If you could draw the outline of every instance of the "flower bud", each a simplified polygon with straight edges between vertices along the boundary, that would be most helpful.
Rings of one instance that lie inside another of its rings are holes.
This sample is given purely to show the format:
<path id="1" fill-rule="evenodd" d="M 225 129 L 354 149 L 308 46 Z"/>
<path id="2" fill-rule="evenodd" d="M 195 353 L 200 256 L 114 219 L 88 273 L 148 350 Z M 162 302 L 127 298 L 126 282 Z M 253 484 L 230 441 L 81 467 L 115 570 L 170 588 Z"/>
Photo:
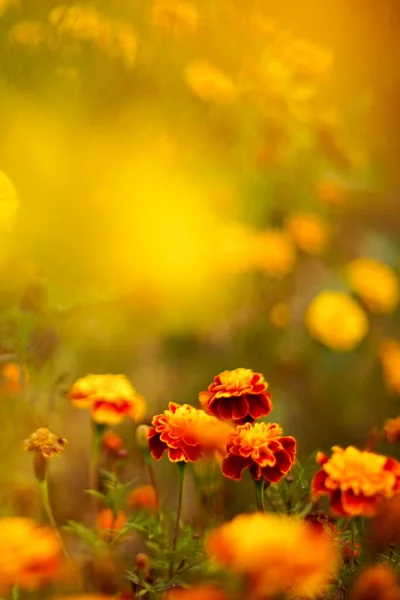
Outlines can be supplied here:
<path id="1" fill-rule="evenodd" d="M 150 429 L 151 428 L 147 425 L 143 424 L 137 427 L 136 432 L 136 440 L 139 447 L 143 452 L 147 453 L 149 452 L 148 443 L 148 436 Z"/>

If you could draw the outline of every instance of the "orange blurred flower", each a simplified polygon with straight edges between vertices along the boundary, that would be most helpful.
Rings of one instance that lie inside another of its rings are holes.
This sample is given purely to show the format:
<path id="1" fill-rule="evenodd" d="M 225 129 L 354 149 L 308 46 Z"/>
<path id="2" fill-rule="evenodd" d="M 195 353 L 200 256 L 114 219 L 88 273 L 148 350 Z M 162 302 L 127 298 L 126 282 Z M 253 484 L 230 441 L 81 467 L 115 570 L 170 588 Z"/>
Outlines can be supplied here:
<path id="1" fill-rule="evenodd" d="M 267 392 L 268 384 L 261 373 L 255 373 L 249 369 L 239 368 L 231 371 L 227 370 L 217 375 L 209 386 L 208 391 L 200 392 L 199 397 L 200 402 L 206 410 L 220 419 L 232 420 L 235 424 L 242 424 L 246 422 L 250 422 L 260 417 L 268 415 L 272 411 L 271 394 Z"/>
<path id="2" fill-rule="evenodd" d="M 228 597 L 224 591 L 212 585 L 203 584 L 205 585 L 199 585 L 195 587 L 183 588 L 176 588 L 167 591 L 163 597 L 163 600 L 228 600 Z"/>
<path id="3" fill-rule="evenodd" d="M 368 322 L 366 314 L 358 303 L 346 294 L 334 291 L 324 291 L 319 294 L 313 299 L 308 308 L 305 317 L 305 322 L 311 336 L 324 345 L 337 352 L 344 352 L 353 350 L 361 341 L 366 335 L 368 331 Z"/>
<path id="4" fill-rule="evenodd" d="M 137 395 L 133 387 L 127 378 L 123 375 L 105 374 L 107 375 L 89 375 L 77 380 L 70 390 L 69 395 L 73 405 L 82 408 L 90 408 L 92 413 L 93 420 L 99 424 L 114 425 L 122 421 L 124 417 L 129 416 L 133 418 L 140 419 L 143 414 L 143 398 Z"/>
<path id="5" fill-rule="evenodd" d="M 62 563 L 59 542 L 52 530 L 38 524 L 34 520 L 18 517 L 0 518 L 0 545 L 2 553 L 0 564 L 0 588 L 4 590 L 14 586 L 27 590 L 34 590 L 55 580 L 60 574 Z"/>
<path id="6" fill-rule="evenodd" d="M 298 213 L 287 218 L 285 222 L 285 228 L 292 237 L 299 249 L 311 255 L 321 255 L 325 251 L 330 235 L 330 231 L 326 222 L 316 214 L 310 213 Z"/>
<path id="7" fill-rule="evenodd" d="M 387 420 L 384 425 L 384 429 L 387 441 L 390 443 L 400 443 L 400 417 L 396 418 Z"/>
<path id="8" fill-rule="evenodd" d="M 282 437 L 283 432 L 280 426 L 276 424 L 255 423 L 253 424 L 247 423 L 237 427 L 237 431 L 231 435 L 227 444 L 227 454 L 222 464 L 222 471 L 224 475 L 236 480 L 240 480 L 243 470 L 248 468 L 254 480 L 259 480 L 263 478 L 270 483 L 275 483 L 281 480 L 289 471 L 294 464 L 296 453 L 296 440 L 292 437 Z"/>
<path id="9" fill-rule="evenodd" d="M 237 91 L 236 87 L 231 79 L 221 71 L 210 63 L 204 60 L 199 60 L 193 62 L 187 66 L 185 73 L 186 82 L 194 95 L 201 100 L 205 102 L 211 102 L 224 105 L 233 102 L 237 96 Z"/>
<path id="10" fill-rule="evenodd" d="M 196 31 L 199 20 L 198 12 L 195 6 L 185 0 L 156 0 L 153 5 L 152 18 L 153 25 L 170 33 L 174 34 L 183 32 L 192 33 Z"/>
<path id="11" fill-rule="evenodd" d="M 187 404 L 181 405 L 174 403 L 169 403 L 169 408 L 163 414 L 154 416 L 148 439 L 150 451 L 153 457 L 158 461 L 167 450 L 169 459 L 174 462 L 185 461 L 194 461 L 217 452 L 224 453 L 226 440 L 230 431 L 225 427 L 214 417 Z"/>
<path id="12" fill-rule="evenodd" d="M 119 532 L 123 529 L 126 524 L 128 520 L 127 516 L 123 511 L 119 511 L 115 514 L 110 508 L 105 508 L 100 511 L 97 516 L 96 525 L 97 529 L 101 531 L 101 535 L 104 540 L 108 540 L 112 538 Z"/>
<path id="13" fill-rule="evenodd" d="M 290 592 L 303 597 L 311 597 L 321 592 L 323 588 L 334 574 L 337 564 L 337 552 L 335 544 L 329 536 L 321 535 L 305 522 L 282 515 L 256 513 L 240 515 L 211 532 L 206 542 L 207 553 L 221 567 L 246 576 L 255 597 L 269 597 Z"/>
<path id="14" fill-rule="evenodd" d="M 116 453 L 123 448 L 124 442 L 122 438 L 117 434 L 111 431 L 106 431 L 103 437 L 103 446 L 106 451 L 110 453 Z"/>
<path id="15" fill-rule="evenodd" d="M 398 279 L 393 269 L 389 266 L 379 261 L 368 258 L 356 258 L 347 265 L 346 270 L 348 280 L 351 287 L 354 291 L 362 300 L 371 312 L 376 313 L 390 313 L 394 311 L 398 305 L 400 288 Z"/>
<path id="16" fill-rule="evenodd" d="M 145 510 L 149 512 L 157 512 L 158 508 L 158 502 L 157 493 L 155 489 L 152 485 L 143 485 L 132 491 L 128 496 L 127 502 L 130 509 L 133 510 Z"/>
<path id="17" fill-rule="evenodd" d="M 380 345 L 379 350 L 379 355 L 382 367 L 384 381 L 389 392 L 396 395 L 400 394 L 400 344 L 397 340 L 391 339 L 384 339 Z"/>
<path id="18" fill-rule="evenodd" d="M 400 490 L 400 464 L 392 458 L 370 452 L 361 451 L 350 445 L 346 449 L 336 446 L 332 448 L 332 457 L 330 458 L 320 452 L 317 457 L 317 461 L 321 467 L 314 476 L 312 483 L 312 493 L 315 499 L 321 495 L 329 495 L 332 512 L 349 517 L 359 516 L 370 517 L 376 513 L 382 499 L 391 497 Z"/>
<path id="19" fill-rule="evenodd" d="M 0 379 L 0 390 L 6 394 L 12 395 L 21 393 L 26 386 L 29 385 L 29 375 L 25 366 L 14 363 L 6 363 L 1 370 Z"/>
<path id="20" fill-rule="evenodd" d="M 354 600 L 399 600 L 400 596 L 400 592 L 397 575 L 387 564 L 375 564 L 363 570 L 356 580 L 351 590 L 350 597 Z"/>
<path id="21" fill-rule="evenodd" d="M 316 183 L 315 190 L 317 198 L 326 204 L 331 205 L 339 205 L 343 203 L 346 195 L 346 189 L 344 185 L 338 181 L 334 179 L 324 178 L 326 179 L 322 179 Z"/>
<path id="22" fill-rule="evenodd" d="M 263 231 L 255 237 L 253 245 L 253 258 L 255 266 L 259 268 L 267 274 L 273 277 L 281 277 L 291 272 L 295 266 L 296 258 L 296 250 L 290 236 L 285 232 L 278 229 L 274 230 L 272 229 Z"/>

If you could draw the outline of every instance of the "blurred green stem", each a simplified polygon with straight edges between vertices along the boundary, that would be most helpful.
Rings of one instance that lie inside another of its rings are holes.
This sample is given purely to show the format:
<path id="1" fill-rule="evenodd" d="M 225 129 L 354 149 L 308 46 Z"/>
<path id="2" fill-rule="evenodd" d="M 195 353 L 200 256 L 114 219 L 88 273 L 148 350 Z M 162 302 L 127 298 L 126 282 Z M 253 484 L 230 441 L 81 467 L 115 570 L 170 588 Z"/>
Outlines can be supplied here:
<path id="1" fill-rule="evenodd" d="M 12 589 L 12 600 L 19 600 L 19 590 L 18 586 L 14 585 Z"/>
<path id="2" fill-rule="evenodd" d="M 179 530 L 180 517 L 182 505 L 183 490 L 184 478 L 186 463 L 182 461 L 177 463 L 178 475 L 178 506 L 173 539 L 172 548 L 172 554 L 170 568 L 169 572 L 169 576 L 171 579 L 173 575 L 174 559 L 174 551 L 175 553 L 178 538 Z"/>
<path id="3" fill-rule="evenodd" d="M 355 559 L 356 544 L 357 526 L 357 520 L 353 517 L 350 522 L 351 532 L 351 567 L 353 570 Z"/>
<path id="4" fill-rule="evenodd" d="M 265 481 L 262 477 L 260 480 L 254 480 L 256 491 L 257 506 L 258 508 L 261 512 L 265 512 L 264 497 L 264 493 Z"/>
<path id="5" fill-rule="evenodd" d="M 156 497 L 157 513 L 159 516 L 160 514 L 160 505 L 158 489 L 156 480 L 153 466 L 151 460 L 152 462 L 151 456 L 147 456 L 146 455 L 145 460 L 150 481 L 154 489 Z"/>
<path id="6" fill-rule="evenodd" d="M 106 426 L 92 421 L 92 434 L 91 449 L 90 458 L 89 481 L 89 488 L 93 490 L 97 491 L 97 475 L 98 463 L 101 445 L 104 434 L 106 430 Z M 95 508 L 98 503 L 94 503 Z"/>

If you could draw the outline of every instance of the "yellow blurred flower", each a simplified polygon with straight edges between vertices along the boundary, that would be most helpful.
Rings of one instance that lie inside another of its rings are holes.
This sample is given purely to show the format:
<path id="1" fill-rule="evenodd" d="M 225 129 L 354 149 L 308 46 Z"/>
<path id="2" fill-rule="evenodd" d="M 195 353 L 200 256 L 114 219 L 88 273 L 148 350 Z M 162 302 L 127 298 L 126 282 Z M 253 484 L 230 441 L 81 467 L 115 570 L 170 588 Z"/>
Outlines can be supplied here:
<path id="1" fill-rule="evenodd" d="M 14 586 L 30 591 L 35 590 L 46 584 L 56 580 L 59 575 L 62 563 L 59 543 L 57 537 L 49 528 L 41 526 L 32 520 L 18 517 L 0 518 L 0 545 L 2 552 L 2 558 L 0 562 L 0 589 L 6 590 Z"/>
<path id="2" fill-rule="evenodd" d="M 286 219 L 285 224 L 285 228 L 292 237 L 299 249 L 311 255 L 320 255 L 325 251 L 330 235 L 330 230 L 327 223 L 323 219 L 317 215 L 312 213 L 299 213 L 293 215 Z"/>
<path id="3" fill-rule="evenodd" d="M 29 386 L 29 375 L 25 366 L 17 363 L 6 363 L 1 370 L 0 377 L 0 391 L 7 395 L 13 395 L 21 393 L 25 387 Z"/>
<path id="4" fill-rule="evenodd" d="M 204 60 L 197 60 L 188 65 L 185 71 L 185 80 L 194 95 L 204 102 L 209 102 L 219 104 L 228 104 L 234 101 L 237 97 L 238 92 L 236 86 L 230 78 L 212 64 Z"/>
<path id="5" fill-rule="evenodd" d="M 343 352 L 352 350 L 358 345 L 368 332 L 368 321 L 365 313 L 358 303 L 345 293 L 333 291 L 324 291 L 314 298 L 307 310 L 305 317 L 305 322 L 311 336 L 321 343 L 338 352 Z"/>
<path id="6" fill-rule="evenodd" d="M 280 329 L 286 329 L 290 322 L 291 314 L 289 305 L 285 302 L 279 302 L 272 307 L 269 313 L 269 319 L 272 324 L 276 327 Z"/>
<path id="7" fill-rule="evenodd" d="M 9 37 L 12 44 L 21 48 L 29 50 L 36 50 L 48 40 L 48 32 L 46 26 L 39 21 L 29 20 L 22 21 L 14 25 L 9 32 Z"/>
<path id="8" fill-rule="evenodd" d="M 319 47 L 304 39 L 294 39 L 289 41 L 283 49 L 281 57 L 282 62 L 297 76 L 313 79 L 318 79 L 328 74 L 331 69 L 333 62 L 333 55 L 329 52 Z"/>
<path id="9" fill-rule="evenodd" d="M 385 384 L 389 392 L 396 395 L 400 394 L 400 342 L 393 339 L 384 339 L 380 345 L 379 349 L 379 353 Z"/>
<path id="10" fill-rule="evenodd" d="M 240 515 L 211 532 L 206 542 L 207 553 L 221 567 L 246 576 L 254 597 L 272 597 L 291 592 L 302 597 L 312 597 L 320 593 L 334 574 L 337 566 L 337 552 L 333 540 L 328 536 L 322 535 L 311 526 L 304 521 L 294 519 L 285 515 L 256 513 Z"/>
<path id="11" fill-rule="evenodd" d="M 26 452 L 32 451 L 40 453 L 45 458 L 50 458 L 53 456 L 57 456 L 63 453 L 65 444 L 67 443 L 67 440 L 56 435 L 51 432 L 46 428 L 40 428 L 31 434 L 27 440 L 26 439 L 24 448 Z"/>
<path id="12" fill-rule="evenodd" d="M 350 262 L 346 268 L 346 272 L 349 283 L 351 287 L 363 301 L 370 311 L 376 313 L 389 313 L 394 311 L 398 305 L 399 297 L 399 282 L 395 273 L 391 267 L 379 261 L 369 258 L 357 258 Z"/>
<path id="13" fill-rule="evenodd" d="M 134 65 L 136 59 L 138 44 L 137 38 L 134 30 L 128 23 L 115 23 L 113 26 L 113 36 L 116 56 L 120 58 L 125 65 L 130 68 Z"/>
<path id="14" fill-rule="evenodd" d="M 97 41 L 102 35 L 109 34 L 109 22 L 90 4 L 81 3 L 69 5 L 60 5 L 53 8 L 49 15 L 49 21 L 51 25 L 57 28 L 57 32 L 61 35 L 68 36 L 74 39 L 82 41 Z"/>
<path id="15" fill-rule="evenodd" d="M 218 234 L 213 244 L 215 249 L 216 260 L 223 272 L 244 272 L 252 268 L 254 261 L 254 253 L 253 249 L 255 237 L 255 232 L 239 223 L 222 225 L 218 230 Z"/>
<path id="16" fill-rule="evenodd" d="M 152 12 L 152 21 L 153 25 L 170 33 L 175 33 L 186 32 L 191 33 L 197 30 L 199 19 L 198 11 L 195 6 L 184 0 L 155 0 Z"/>
<path id="17" fill-rule="evenodd" d="M 285 275 L 293 270 L 296 259 L 296 253 L 295 248 L 290 237 L 287 233 L 280 230 L 274 230 L 270 229 L 262 232 L 256 236 L 253 247 L 253 257 L 254 265 L 264 271 L 269 275 L 278 277 Z"/>
<path id="18" fill-rule="evenodd" d="M 1 234 L 9 232 L 13 229 L 17 218 L 19 207 L 19 202 L 16 191 L 13 184 L 4 172 L 0 171 L 0 232 Z"/>

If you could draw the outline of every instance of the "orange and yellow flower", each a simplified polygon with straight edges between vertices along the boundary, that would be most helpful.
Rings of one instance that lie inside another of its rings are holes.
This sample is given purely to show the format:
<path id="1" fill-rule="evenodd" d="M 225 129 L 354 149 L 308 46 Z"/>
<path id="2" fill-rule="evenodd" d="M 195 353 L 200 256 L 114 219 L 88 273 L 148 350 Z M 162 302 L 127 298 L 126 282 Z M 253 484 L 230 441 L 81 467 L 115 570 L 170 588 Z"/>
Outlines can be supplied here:
<path id="1" fill-rule="evenodd" d="M 31 434 L 25 442 L 24 448 L 27 453 L 31 451 L 40 453 L 44 458 L 48 459 L 54 456 L 58 456 L 63 453 L 65 444 L 68 443 L 66 439 L 62 438 L 51 432 L 46 428 L 40 428 Z"/>
<path id="2" fill-rule="evenodd" d="M 10 517 L 0 519 L 0 546 L 2 550 L 2 558 L 0 562 L 0 589 L 5 590 L 15 586 L 28 591 L 37 589 L 51 582 L 55 581 L 60 574 L 62 563 L 60 547 L 57 537 L 49 528 L 41 526 L 31 519 L 16 517 Z"/>
<path id="3" fill-rule="evenodd" d="M 263 231 L 255 237 L 253 244 L 253 257 L 254 265 L 271 277 L 282 277 L 292 271 L 295 265 L 296 259 L 296 250 L 291 238 L 287 233 L 278 229 L 272 229 Z"/>
<path id="4" fill-rule="evenodd" d="M 98 514 L 96 522 L 97 529 L 100 530 L 102 538 L 106 541 L 111 539 L 117 535 L 124 527 L 128 520 L 127 515 L 123 511 L 119 511 L 116 515 L 110 508 L 106 508 L 101 510 Z"/>
<path id="5" fill-rule="evenodd" d="M 79 408 L 91 408 L 92 418 L 96 423 L 108 425 L 114 425 L 118 423 L 128 416 L 138 420 L 142 417 L 144 410 L 143 399 L 137 395 L 133 387 L 127 378 L 123 375 L 105 374 L 107 375 L 89 375 L 77 380 L 69 392 L 69 397 L 73 405 Z"/>
<path id="6" fill-rule="evenodd" d="M 224 453 L 226 443 L 230 430 L 221 423 L 213 416 L 206 413 L 187 404 L 181 405 L 174 403 L 169 403 L 169 408 L 163 414 L 155 416 L 152 421 L 152 426 L 149 432 L 148 442 L 152 456 L 158 461 L 167 450 L 169 459 L 174 462 L 199 460 L 216 452 Z"/>
<path id="7" fill-rule="evenodd" d="M 327 224 L 322 218 L 315 214 L 311 213 L 299 213 L 293 215 L 286 219 L 285 224 L 285 228 L 292 237 L 299 249 L 308 254 L 317 256 L 323 254 L 326 249 L 330 234 L 330 230 Z"/>
<path id="8" fill-rule="evenodd" d="M 155 489 L 152 485 L 142 485 L 131 492 L 128 497 L 127 501 L 128 505 L 131 510 L 144 510 L 150 512 L 150 513 L 158 511 L 158 500 L 157 493 Z"/>
<path id="9" fill-rule="evenodd" d="M 398 305 L 400 290 L 398 278 L 391 267 L 377 260 L 369 258 L 356 258 L 347 265 L 346 270 L 348 280 L 351 287 L 354 291 L 362 300 L 370 311 L 374 313 L 390 313 L 394 311 Z"/>
<path id="10" fill-rule="evenodd" d="M 222 463 L 222 471 L 224 475 L 240 481 L 243 469 L 249 469 L 254 480 L 264 479 L 272 484 L 281 480 L 289 471 L 295 462 L 296 450 L 296 442 L 294 438 L 289 436 L 284 437 L 281 427 L 276 424 L 255 423 L 253 424 L 248 423 L 237 427 L 237 431 L 231 435 L 227 444 L 227 455 Z"/>
<path id="11" fill-rule="evenodd" d="M 163 600 L 228 600 L 228 597 L 226 593 L 220 589 L 212 585 L 203 584 L 205 585 L 199 585 L 195 587 L 183 588 L 175 588 L 167 591 L 163 597 Z"/>
<path id="12" fill-rule="evenodd" d="M 337 552 L 335 544 L 329 536 L 322 535 L 304 521 L 294 519 L 285 515 L 277 515 L 258 513 L 240 515 L 211 532 L 206 542 L 207 553 L 220 567 L 245 576 L 254 597 L 270 597 L 291 592 L 302 597 L 312 597 L 320 593 L 333 575 L 337 566 Z"/>
<path id="13" fill-rule="evenodd" d="M 198 98 L 204 102 L 214 103 L 223 105 L 232 103 L 236 98 L 238 93 L 235 85 L 231 79 L 224 73 L 210 63 L 204 60 L 193 61 L 186 69 L 185 74 L 186 82 L 193 94 Z"/>
<path id="14" fill-rule="evenodd" d="M 268 415 L 272 409 L 271 394 L 267 391 L 268 385 L 262 374 L 256 373 L 249 369 L 239 368 L 231 371 L 227 370 L 217 375 L 209 386 L 208 391 L 204 391 L 199 394 L 200 404 L 210 413 L 220 419 L 230 420 L 237 424 L 242 424 L 246 422 L 251 422 L 260 417 Z"/>
<path id="15" fill-rule="evenodd" d="M 0 378 L 0 391 L 8 395 L 14 395 L 22 392 L 24 388 L 29 385 L 29 375 L 25 366 L 14 363 L 6 363 L 1 371 Z"/>
<path id="16" fill-rule="evenodd" d="M 384 339 L 380 345 L 379 351 L 379 355 L 382 367 L 384 382 L 389 392 L 394 395 L 400 395 L 400 344 L 397 340 L 391 339 Z"/>
<path id="17" fill-rule="evenodd" d="M 332 450 L 331 459 L 322 453 L 318 453 L 317 460 L 320 466 L 312 481 L 312 493 L 314 498 L 324 495 L 329 496 L 331 508 L 333 513 L 349 517 L 360 516 L 369 517 L 375 515 L 383 498 L 390 498 L 400 491 L 400 464 L 392 458 L 366 451 L 361 451 L 351 445 L 345 449 L 335 446 Z"/>
<path id="18" fill-rule="evenodd" d="M 358 303 L 345 293 L 333 291 L 324 291 L 315 297 L 309 306 L 306 313 L 305 318 L 306 325 L 311 336 L 324 345 L 337 352 L 344 352 L 352 350 L 357 346 L 366 335 L 368 331 L 368 322 L 366 314 Z"/>

